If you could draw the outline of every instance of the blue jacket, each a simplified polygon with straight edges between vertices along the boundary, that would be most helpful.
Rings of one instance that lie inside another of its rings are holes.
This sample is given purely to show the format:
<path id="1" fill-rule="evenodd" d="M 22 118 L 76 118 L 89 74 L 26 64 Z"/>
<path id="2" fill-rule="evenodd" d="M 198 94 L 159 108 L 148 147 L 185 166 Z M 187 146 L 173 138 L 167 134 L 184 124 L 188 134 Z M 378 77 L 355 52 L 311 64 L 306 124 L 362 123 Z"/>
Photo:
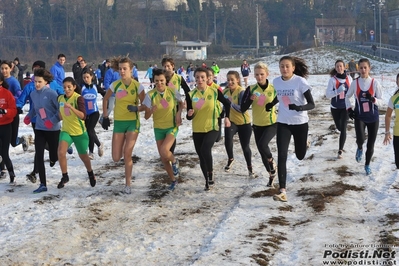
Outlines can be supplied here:
<path id="1" fill-rule="evenodd" d="M 60 130 L 61 126 L 59 112 L 58 94 L 53 90 L 46 86 L 40 90 L 34 90 L 30 95 L 32 101 L 34 106 L 29 112 L 27 116 L 31 118 L 32 122 L 32 118 L 36 117 L 36 123 L 35 130 L 55 131 Z M 45 125 L 45 121 L 49 120 L 53 123 L 53 127 L 49 130 Z"/>
<path id="2" fill-rule="evenodd" d="M 33 80 L 32 82 L 28 83 L 25 87 L 21 94 L 16 101 L 16 104 L 17 108 L 21 108 L 22 109 L 25 104 L 29 101 L 30 104 L 29 111 L 33 108 L 33 103 L 30 97 L 31 92 L 35 90 L 35 85 Z M 63 87 L 59 86 L 57 82 L 53 81 L 50 84 L 50 88 L 55 91 L 56 91 L 58 95 L 60 95 L 64 94 L 64 92 Z M 34 118 L 31 118 L 31 122 L 34 123 L 36 122 L 36 117 L 32 117 Z M 34 81 L 34 76 L 33 79 Z"/>
<path id="3" fill-rule="evenodd" d="M 53 76 L 55 81 L 61 86 L 63 86 L 63 81 L 65 78 L 65 71 L 63 66 L 57 61 L 51 68 L 50 71 Z"/>
<path id="4" fill-rule="evenodd" d="M 9 86 L 9 91 L 11 92 L 15 99 L 19 99 L 18 98 L 21 94 L 22 93 L 20 84 L 18 80 L 15 77 L 11 76 L 10 77 L 5 79 Z"/>
<path id="5" fill-rule="evenodd" d="M 134 78 L 138 80 L 138 71 L 136 67 L 134 66 L 133 65 L 132 75 Z"/>
<path id="6" fill-rule="evenodd" d="M 115 71 L 111 68 L 107 70 L 104 79 L 104 89 L 107 90 L 112 83 L 113 82 L 119 79 L 120 79 L 120 75 L 118 71 Z"/>

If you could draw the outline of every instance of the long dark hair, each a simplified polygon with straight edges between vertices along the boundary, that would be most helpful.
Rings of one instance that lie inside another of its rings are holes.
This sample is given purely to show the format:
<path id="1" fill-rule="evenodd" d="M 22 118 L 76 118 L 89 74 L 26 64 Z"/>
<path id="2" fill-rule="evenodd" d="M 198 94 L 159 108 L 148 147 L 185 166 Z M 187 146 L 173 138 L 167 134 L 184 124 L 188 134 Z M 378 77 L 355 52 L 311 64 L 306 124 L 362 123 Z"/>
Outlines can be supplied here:
<path id="1" fill-rule="evenodd" d="M 283 56 L 279 61 L 280 64 L 283 60 L 289 60 L 295 68 L 293 73 L 304 78 L 307 78 L 309 74 L 308 66 L 306 65 L 305 61 L 301 58 L 290 56 Z"/>
<path id="2" fill-rule="evenodd" d="M 63 81 L 63 83 L 68 82 L 69 82 L 73 85 L 76 86 L 75 92 L 79 94 L 81 94 L 81 88 L 77 82 L 71 77 L 66 77 Z"/>

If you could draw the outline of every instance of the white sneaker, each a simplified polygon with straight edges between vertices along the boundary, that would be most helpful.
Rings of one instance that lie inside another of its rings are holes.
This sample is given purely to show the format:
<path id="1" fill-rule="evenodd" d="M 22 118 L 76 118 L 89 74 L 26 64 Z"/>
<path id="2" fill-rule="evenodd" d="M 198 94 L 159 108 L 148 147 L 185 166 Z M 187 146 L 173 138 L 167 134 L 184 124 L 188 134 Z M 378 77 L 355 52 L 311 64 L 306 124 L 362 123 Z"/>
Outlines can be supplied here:
<path id="1" fill-rule="evenodd" d="M 101 141 L 99 148 L 98 146 L 98 153 L 99 157 L 102 157 L 104 153 L 104 145 Z"/>
<path id="2" fill-rule="evenodd" d="M 93 153 L 89 153 L 88 157 L 89 157 L 90 160 L 94 160 L 94 154 Z"/>
<path id="3" fill-rule="evenodd" d="M 122 191 L 123 194 L 131 194 L 131 187 L 129 186 L 125 186 L 123 190 Z"/>
<path id="4" fill-rule="evenodd" d="M 277 201 L 286 202 L 287 202 L 287 197 L 286 193 L 280 192 L 280 193 L 273 196 L 273 200 Z"/>
<path id="5" fill-rule="evenodd" d="M 29 140 L 27 136 L 23 136 L 21 137 L 22 139 L 22 144 L 21 142 L 23 150 L 25 152 L 28 150 L 29 146 Z"/>

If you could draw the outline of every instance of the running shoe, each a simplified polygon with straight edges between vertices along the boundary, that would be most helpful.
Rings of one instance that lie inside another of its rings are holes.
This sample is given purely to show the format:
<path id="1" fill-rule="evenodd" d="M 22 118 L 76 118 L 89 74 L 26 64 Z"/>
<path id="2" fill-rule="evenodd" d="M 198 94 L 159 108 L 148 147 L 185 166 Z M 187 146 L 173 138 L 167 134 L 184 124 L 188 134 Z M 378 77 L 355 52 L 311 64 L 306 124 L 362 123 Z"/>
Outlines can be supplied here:
<path id="1" fill-rule="evenodd" d="M 280 193 L 273 196 L 273 200 L 277 201 L 286 202 L 287 202 L 287 197 L 286 193 L 282 192 L 280 192 Z"/>
<path id="2" fill-rule="evenodd" d="M 338 159 L 342 159 L 343 157 L 342 153 L 343 155 L 343 151 L 341 150 L 338 151 L 338 156 L 337 157 Z"/>
<path id="3" fill-rule="evenodd" d="M 372 172 L 369 165 L 365 165 L 364 170 L 365 168 L 366 174 L 366 175 L 370 175 Z"/>
<path id="4" fill-rule="evenodd" d="M 172 181 L 172 182 L 169 187 L 168 189 L 171 191 L 174 191 L 178 183 L 177 180 L 176 180 Z"/>
<path id="5" fill-rule="evenodd" d="M 94 160 L 94 154 L 93 153 L 89 153 L 88 157 L 89 157 L 90 160 Z"/>
<path id="6" fill-rule="evenodd" d="M 33 193 L 37 194 L 38 193 L 47 192 L 47 188 L 44 184 L 40 184 L 39 188 L 33 191 Z"/>
<path id="7" fill-rule="evenodd" d="M 69 154 L 73 154 L 73 149 L 71 145 L 69 148 L 68 146 L 67 153 Z"/>
<path id="8" fill-rule="evenodd" d="M 179 175 L 179 162 L 177 158 L 175 162 L 176 163 L 172 163 L 173 174 L 176 179 Z"/>
<path id="9" fill-rule="evenodd" d="M 2 179 L 6 178 L 7 174 L 6 170 L 2 170 L 0 173 L 0 179 Z"/>
<path id="10" fill-rule="evenodd" d="M 226 166 L 225 166 L 224 170 L 227 172 L 229 172 L 234 161 L 234 158 L 230 159 L 229 159 Z"/>
<path id="11" fill-rule="evenodd" d="M 99 148 L 98 146 L 98 153 L 99 157 L 102 157 L 104 153 L 104 145 L 101 141 Z"/>
<path id="12" fill-rule="evenodd" d="M 37 180 L 36 175 L 36 174 L 33 170 L 31 173 L 26 175 L 27 178 L 30 182 L 35 183 L 36 183 Z"/>
<path id="13" fill-rule="evenodd" d="M 123 190 L 122 191 L 123 194 L 131 194 L 131 187 L 129 186 L 125 186 Z"/>
<path id="14" fill-rule="evenodd" d="M 23 151 L 27 151 L 29 147 L 29 142 L 28 137 L 24 136 L 22 136 L 21 138 L 22 140 L 22 144 L 21 142 L 23 150 Z"/>
<path id="15" fill-rule="evenodd" d="M 270 176 L 272 176 L 274 178 L 276 176 L 277 172 L 277 166 L 274 159 L 272 157 L 270 161 L 269 159 L 270 172 Z"/>
<path id="16" fill-rule="evenodd" d="M 356 154 L 356 161 L 359 162 L 363 159 L 362 158 L 363 153 L 362 149 L 357 149 Z"/>
<path id="17" fill-rule="evenodd" d="M 69 182 L 69 176 L 67 175 L 62 177 L 60 182 L 59 183 L 57 187 L 59 189 L 63 188 L 65 185 L 65 184 Z"/>
<path id="18" fill-rule="evenodd" d="M 273 187 L 273 183 L 274 183 L 275 176 L 271 176 L 270 174 L 269 180 L 267 186 L 268 187 Z"/>

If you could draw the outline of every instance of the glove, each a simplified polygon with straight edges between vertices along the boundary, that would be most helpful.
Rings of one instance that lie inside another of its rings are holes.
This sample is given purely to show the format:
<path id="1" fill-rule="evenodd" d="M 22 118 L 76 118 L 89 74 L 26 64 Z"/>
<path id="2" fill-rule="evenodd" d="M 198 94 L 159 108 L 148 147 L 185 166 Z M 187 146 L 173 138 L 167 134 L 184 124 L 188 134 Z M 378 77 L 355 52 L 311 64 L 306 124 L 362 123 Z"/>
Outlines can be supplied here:
<path id="1" fill-rule="evenodd" d="M 127 108 L 130 112 L 137 112 L 138 111 L 138 107 L 134 105 L 128 105 Z"/>
<path id="2" fill-rule="evenodd" d="M 17 113 L 20 114 L 24 113 L 23 112 L 21 108 L 19 106 L 17 109 Z"/>
<path id="3" fill-rule="evenodd" d="M 0 108 L 0 114 L 6 114 L 5 109 Z"/>
<path id="4" fill-rule="evenodd" d="M 338 86 L 340 87 L 336 90 L 338 94 L 345 91 L 345 86 L 344 85 L 340 85 L 342 86 Z"/>
<path id="5" fill-rule="evenodd" d="M 25 115 L 24 122 L 27 126 L 28 125 L 31 123 L 31 120 L 29 116 L 27 115 L 26 117 Z"/>
<path id="6" fill-rule="evenodd" d="M 302 106 L 298 106 L 295 104 L 289 104 L 289 110 L 293 110 L 298 111 L 298 112 L 303 110 Z"/>
<path id="7" fill-rule="evenodd" d="M 368 92 L 365 93 L 365 98 L 372 102 L 375 102 L 375 98 Z"/>
<path id="8" fill-rule="evenodd" d="M 270 112 L 272 109 L 274 105 L 272 102 L 270 102 L 265 105 L 265 110 L 268 112 Z"/>
<path id="9" fill-rule="evenodd" d="M 352 108 L 350 108 L 347 110 L 349 118 L 353 120 L 354 118 L 355 120 L 356 115 L 354 111 L 353 112 Z"/>
<path id="10" fill-rule="evenodd" d="M 109 126 L 110 126 L 110 122 L 109 118 L 103 118 L 102 124 L 102 128 L 106 130 L 108 130 Z"/>
<path id="11" fill-rule="evenodd" d="M 44 123 L 44 124 L 47 129 L 51 129 L 53 127 L 53 123 L 49 120 L 46 120 Z"/>

